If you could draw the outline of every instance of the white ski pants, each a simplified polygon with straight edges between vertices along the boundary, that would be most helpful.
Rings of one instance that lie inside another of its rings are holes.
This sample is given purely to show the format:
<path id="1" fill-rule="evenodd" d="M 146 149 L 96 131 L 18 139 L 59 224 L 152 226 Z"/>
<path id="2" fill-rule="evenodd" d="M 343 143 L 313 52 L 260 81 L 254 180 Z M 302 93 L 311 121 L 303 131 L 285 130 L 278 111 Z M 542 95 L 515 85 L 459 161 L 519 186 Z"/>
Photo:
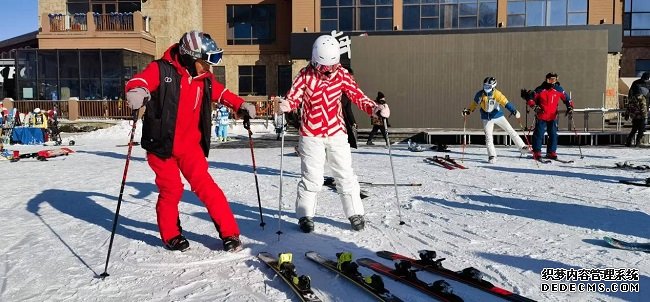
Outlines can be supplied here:
<path id="1" fill-rule="evenodd" d="M 496 156 L 496 151 L 494 146 L 493 137 L 493 129 L 495 124 L 497 125 L 507 133 L 514 142 L 519 150 L 527 146 L 512 127 L 508 121 L 505 116 L 501 116 L 501 117 L 489 120 L 482 120 L 484 128 L 486 146 L 488 152 L 488 156 Z"/>
<path id="2" fill-rule="evenodd" d="M 337 191 L 340 196 L 346 218 L 356 215 L 364 215 L 364 210 L 360 195 L 360 189 L 357 177 L 352 170 L 352 157 L 347 135 L 342 134 L 329 137 L 312 137 L 300 136 L 298 148 L 301 158 L 301 179 L 298 185 L 298 191 L 296 203 L 296 218 L 315 216 L 317 193 L 321 191 L 324 181 L 324 170 L 326 162 L 329 162 L 335 181 Z"/>

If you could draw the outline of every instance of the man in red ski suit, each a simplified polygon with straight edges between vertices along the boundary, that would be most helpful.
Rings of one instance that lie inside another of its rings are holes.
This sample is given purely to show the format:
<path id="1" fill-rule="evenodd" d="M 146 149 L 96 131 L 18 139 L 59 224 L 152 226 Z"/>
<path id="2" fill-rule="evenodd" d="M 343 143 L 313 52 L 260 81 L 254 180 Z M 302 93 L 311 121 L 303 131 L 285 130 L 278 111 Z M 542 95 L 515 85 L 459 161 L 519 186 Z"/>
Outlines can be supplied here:
<path id="1" fill-rule="evenodd" d="M 223 52 L 209 35 L 198 31 L 191 31 L 184 34 L 179 43 L 171 46 L 165 53 L 162 58 L 151 63 L 140 73 L 136 75 L 126 84 L 127 102 L 132 109 L 137 109 L 146 104 L 146 110 L 143 119 L 142 147 L 147 151 L 147 160 L 156 175 L 155 181 L 159 191 L 158 201 L 156 206 L 157 218 L 161 238 L 166 249 L 183 251 L 189 248 L 189 243 L 182 233 L 179 216 L 178 206 L 184 190 L 180 175 L 181 173 L 190 184 L 192 190 L 205 205 L 223 242 L 224 250 L 233 252 L 241 249 L 240 232 L 225 195 L 209 174 L 207 160 L 211 134 L 211 102 L 220 102 L 233 109 L 255 117 L 255 107 L 229 91 L 215 79 L 209 68 L 219 63 Z"/>
<path id="2" fill-rule="evenodd" d="M 300 229 L 306 233 L 313 232 L 317 193 L 321 190 L 324 180 L 324 165 L 328 162 L 334 176 L 345 214 L 354 230 L 359 231 L 365 227 L 364 210 L 361 200 L 359 183 L 352 167 L 352 156 L 342 112 L 341 96 L 344 94 L 360 109 L 370 115 L 379 115 L 384 118 L 388 118 L 390 114 L 388 106 L 375 103 L 362 92 L 351 74 L 340 65 L 340 44 L 332 35 L 322 35 L 315 40 L 312 49 L 312 58 L 310 64 L 299 72 L 287 94 L 286 99 L 279 104 L 281 111 L 288 112 L 298 109 L 302 104 L 299 145 L 298 149 L 301 159 L 301 179 L 298 185 L 296 205 L 296 215 L 299 220 Z"/>
<path id="3" fill-rule="evenodd" d="M 533 156 L 536 160 L 541 158 L 541 149 L 544 137 L 544 133 L 547 132 L 549 137 L 547 148 L 546 157 L 552 159 L 557 159 L 557 152 L 556 154 L 558 139 L 557 108 L 561 100 L 567 108 L 567 115 L 571 115 L 573 111 L 574 105 L 568 94 L 564 90 L 557 81 L 558 76 L 554 73 L 547 73 L 545 82 L 533 91 L 528 91 L 527 103 L 536 113 L 536 122 L 532 140 L 533 150 Z"/>

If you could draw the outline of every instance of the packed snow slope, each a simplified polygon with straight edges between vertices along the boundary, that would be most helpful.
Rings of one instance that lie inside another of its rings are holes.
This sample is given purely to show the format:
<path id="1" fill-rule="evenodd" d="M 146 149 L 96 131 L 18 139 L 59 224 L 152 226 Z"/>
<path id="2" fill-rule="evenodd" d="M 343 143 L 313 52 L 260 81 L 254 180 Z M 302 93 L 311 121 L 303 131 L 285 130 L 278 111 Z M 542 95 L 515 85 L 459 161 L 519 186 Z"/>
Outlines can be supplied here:
<path id="1" fill-rule="evenodd" d="M 468 170 L 447 170 L 422 161 L 427 156 L 448 154 L 461 159 L 461 147 L 452 147 L 450 153 L 409 152 L 403 144 L 392 145 L 396 179 L 401 183 L 418 183 L 422 186 L 398 187 L 403 225 L 399 226 L 398 207 L 393 186 L 363 187 L 371 197 L 364 199 L 367 223 L 365 231 L 352 232 L 337 195 L 325 186 L 319 196 L 315 233 L 300 233 L 294 213 L 296 190 L 300 175 L 300 159 L 293 152 L 295 137 L 284 146 L 282 219 L 278 222 L 281 148 L 256 148 L 255 153 L 265 226 L 262 230 L 249 148 L 214 148 L 208 158 L 210 172 L 226 194 L 239 223 L 246 248 L 237 254 L 226 254 L 206 211 L 187 183 L 180 207 L 180 222 L 192 248 L 184 253 L 164 250 L 158 235 L 155 211 L 157 193 L 154 176 L 145 159 L 145 152 L 139 145 L 133 148 L 119 221 L 108 268 L 109 278 L 96 278 L 104 269 L 127 151 L 130 127 L 126 121 L 113 127 L 75 136 L 74 154 L 41 162 L 31 158 L 16 163 L 0 162 L 3 173 L 0 215 L 4 220 L 0 248 L 0 301 L 298 301 L 285 284 L 255 257 L 260 252 L 292 252 L 299 273 L 311 275 L 314 291 L 326 301 L 374 301 L 367 294 L 303 257 L 305 252 L 312 250 L 332 259 L 339 251 L 351 251 L 356 258 L 369 257 L 391 266 L 391 262 L 374 256 L 376 251 L 388 250 L 414 257 L 420 249 L 436 250 L 446 266 L 457 271 L 470 265 L 485 273 L 485 279 L 514 292 L 539 301 L 648 301 L 650 296 L 650 262 L 646 253 L 625 251 L 607 247 L 602 239 L 605 235 L 632 241 L 650 241 L 648 188 L 618 184 L 620 179 L 642 179 L 650 176 L 647 172 L 604 168 L 625 160 L 648 165 L 648 149 L 607 147 L 582 148 L 586 158 L 580 160 L 578 149 L 560 146 L 560 157 L 577 161 L 573 164 L 553 163 L 545 165 L 520 157 L 514 148 L 498 148 L 498 163 L 486 164 L 486 150 L 481 146 L 469 146 L 463 158 Z M 640 280 L 638 293 L 610 292 L 561 293 L 541 291 L 543 268 L 575 269 L 638 268 Z M 386 146 L 363 147 L 353 151 L 354 169 L 362 182 L 393 183 Z M 384 277 L 386 287 L 405 301 L 430 301 L 431 297 Z M 454 291 L 468 301 L 502 301 L 495 297 L 453 282 Z M 256 126 L 254 138 L 273 136 L 273 129 Z M 9 146 L 22 152 L 53 148 L 40 146 Z M 417 272 L 421 279 L 432 282 L 441 278 L 425 272 Z M 239 135 L 242 147 L 249 138 Z M 361 268 L 362 274 L 371 274 L 367 268 Z M 140 138 L 139 123 L 135 141 Z M 240 128 L 233 133 L 246 134 Z"/>

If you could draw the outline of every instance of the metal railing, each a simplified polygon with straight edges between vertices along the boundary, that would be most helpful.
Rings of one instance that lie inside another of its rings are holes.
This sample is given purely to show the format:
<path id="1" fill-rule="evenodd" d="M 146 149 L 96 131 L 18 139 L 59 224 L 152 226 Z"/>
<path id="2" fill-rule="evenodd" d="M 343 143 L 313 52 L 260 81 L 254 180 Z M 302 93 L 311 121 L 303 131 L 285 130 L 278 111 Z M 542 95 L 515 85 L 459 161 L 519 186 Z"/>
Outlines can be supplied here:
<path id="1" fill-rule="evenodd" d="M 79 108 L 79 118 L 104 119 L 129 119 L 131 115 L 131 111 L 123 100 L 114 101 L 100 100 L 78 100 Z"/>
<path id="2" fill-rule="evenodd" d="M 134 19 L 132 13 L 114 13 L 102 14 L 94 13 L 93 16 L 97 32 L 98 31 L 134 31 Z"/>
<path id="3" fill-rule="evenodd" d="M 51 109 L 56 105 L 58 108 L 58 116 L 61 118 L 69 118 L 69 110 L 68 101 L 39 100 L 29 101 L 22 100 L 20 101 L 13 101 L 13 106 L 18 109 L 18 112 L 22 113 L 26 113 L 33 112 L 34 108 L 38 108 L 43 111 L 47 111 Z"/>
<path id="4" fill-rule="evenodd" d="M 51 31 L 55 32 L 78 31 L 88 31 L 87 15 L 83 13 L 77 13 L 72 15 L 64 14 L 48 14 L 50 26 Z"/>
<path id="5" fill-rule="evenodd" d="M 131 119 L 131 111 L 124 100 L 90 100 L 68 101 L 36 100 L 14 100 L 13 107 L 17 108 L 19 112 L 25 113 L 32 112 L 35 108 L 39 108 L 44 111 L 50 110 L 56 105 L 59 110 L 59 117 L 67 119 L 71 117 L 81 119 Z M 273 101 L 264 100 L 260 101 L 246 101 L 255 105 L 257 118 L 260 119 L 272 119 L 275 110 Z"/>

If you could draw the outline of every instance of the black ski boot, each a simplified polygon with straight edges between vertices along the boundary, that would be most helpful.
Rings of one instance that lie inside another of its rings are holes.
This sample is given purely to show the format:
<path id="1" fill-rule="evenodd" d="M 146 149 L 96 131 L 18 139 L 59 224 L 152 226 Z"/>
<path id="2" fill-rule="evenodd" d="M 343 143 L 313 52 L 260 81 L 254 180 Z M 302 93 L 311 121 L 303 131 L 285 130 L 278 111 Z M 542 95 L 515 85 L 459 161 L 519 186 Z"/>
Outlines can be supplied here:
<path id="1" fill-rule="evenodd" d="M 240 239 L 236 236 L 232 236 L 223 239 L 223 243 L 224 251 L 229 252 L 233 252 L 231 253 L 237 252 L 243 249 L 242 243 L 241 243 Z"/>
<path id="2" fill-rule="evenodd" d="M 358 231 L 363 230 L 365 226 L 365 221 L 363 216 L 361 215 L 354 215 L 350 217 L 349 218 L 350 222 L 353 230 Z"/>
<path id="3" fill-rule="evenodd" d="M 182 235 L 178 235 L 170 240 L 164 245 L 165 247 L 166 248 L 170 250 L 175 251 L 177 250 L 182 252 L 188 249 L 189 249 L 189 241 Z"/>
<path id="4" fill-rule="evenodd" d="M 314 231 L 314 225 L 313 218 L 311 217 L 303 217 L 299 219 L 299 226 L 301 230 L 305 233 L 309 233 L 313 231 Z"/>

